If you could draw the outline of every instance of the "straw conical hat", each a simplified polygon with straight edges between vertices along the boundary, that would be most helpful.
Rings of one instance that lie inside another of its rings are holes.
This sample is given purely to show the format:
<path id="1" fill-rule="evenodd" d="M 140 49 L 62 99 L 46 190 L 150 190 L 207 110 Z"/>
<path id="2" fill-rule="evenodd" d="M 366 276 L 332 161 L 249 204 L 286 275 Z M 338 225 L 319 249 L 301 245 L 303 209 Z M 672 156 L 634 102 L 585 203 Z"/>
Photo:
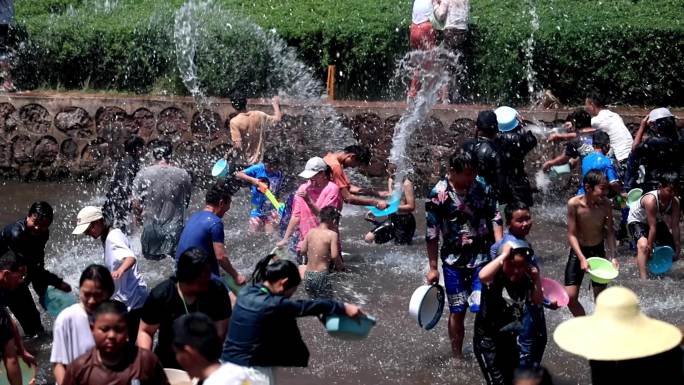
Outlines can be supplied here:
<path id="1" fill-rule="evenodd" d="M 556 343 L 564 350 L 584 357 L 590 360 L 611 361 L 617 361 L 633 359 L 651 356 L 667 351 L 679 345 L 682 339 L 682 333 L 678 328 L 668 323 L 650 318 L 641 312 L 636 294 L 627 288 L 619 287 L 612 287 L 607 289 L 598 296 L 594 315 L 574 318 L 561 323 L 556 329 L 553 336 Z"/>

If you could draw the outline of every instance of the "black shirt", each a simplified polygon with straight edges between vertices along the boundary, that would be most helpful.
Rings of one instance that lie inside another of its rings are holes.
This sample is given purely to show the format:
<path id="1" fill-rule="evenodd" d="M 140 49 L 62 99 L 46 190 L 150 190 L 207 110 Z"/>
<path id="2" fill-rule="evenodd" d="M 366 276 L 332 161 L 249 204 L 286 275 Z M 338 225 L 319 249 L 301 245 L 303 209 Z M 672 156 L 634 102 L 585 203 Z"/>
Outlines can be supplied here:
<path id="1" fill-rule="evenodd" d="M 531 292 L 533 288 L 533 284 L 530 277 L 526 276 L 518 282 L 513 282 L 509 280 L 502 270 L 499 270 L 491 283 L 482 287 L 481 300 L 480 309 L 476 316 L 475 325 L 475 333 L 488 336 L 493 337 L 500 332 L 519 332 L 522 327 L 522 318 L 526 303 L 531 303 Z M 506 292 L 506 298 L 503 297 Z"/>
<path id="2" fill-rule="evenodd" d="M 25 284 L 32 282 L 37 294 L 43 296 L 48 285 L 55 286 L 63 281 L 56 275 L 46 270 L 45 269 L 45 247 L 49 237 L 49 232 L 45 232 L 40 234 L 35 234 L 26 228 L 26 217 L 6 226 L 0 234 L 0 256 L 9 250 L 17 254 L 27 266 L 27 274 L 24 280 Z"/>
<path id="3" fill-rule="evenodd" d="M 172 348 L 173 332 L 173 321 L 188 313 L 199 312 L 205 314 L 215 322 L 228 319 L 231 315 L 231 304 L 227 290 L 223 284 L 216 280 L 211 280 L 207 292 L 200 293 L 192 304 L 183 302 L 178 292 L 176 279 L 173 277 L 160 283 L 150 292 L 142 309 L 141 320 L 150 325 L 159 325 L 159 337 L 155 352 L 165 368 L 180 368 Z"/>

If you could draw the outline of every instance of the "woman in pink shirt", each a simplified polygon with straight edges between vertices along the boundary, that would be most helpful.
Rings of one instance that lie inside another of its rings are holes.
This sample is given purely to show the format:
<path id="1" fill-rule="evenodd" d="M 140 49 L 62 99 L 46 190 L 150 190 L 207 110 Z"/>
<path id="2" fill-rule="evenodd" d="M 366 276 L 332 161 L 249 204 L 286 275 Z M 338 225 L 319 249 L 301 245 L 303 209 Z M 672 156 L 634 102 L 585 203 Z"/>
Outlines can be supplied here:
<path id="1" fill-rule="evenodd" d="M 304 171 L 298 175 L 306 180 L 298 189 L 295 195 L 291 217 L 286 231 L 282 240 L 278 242 L 277 247 L 285 247 L 297 229 L 299 233 L 296 249 L 298 252 L 301 246 L 301 242 L 309 231 L 319 225 L 318 216 L 321 209 L 327 206 L 332 206 L 341 211 L 343 201 L 338 186 L 329 180 L 329 168 L 322 158 L 318 157 L 313 157 L 307 161 Z"/>

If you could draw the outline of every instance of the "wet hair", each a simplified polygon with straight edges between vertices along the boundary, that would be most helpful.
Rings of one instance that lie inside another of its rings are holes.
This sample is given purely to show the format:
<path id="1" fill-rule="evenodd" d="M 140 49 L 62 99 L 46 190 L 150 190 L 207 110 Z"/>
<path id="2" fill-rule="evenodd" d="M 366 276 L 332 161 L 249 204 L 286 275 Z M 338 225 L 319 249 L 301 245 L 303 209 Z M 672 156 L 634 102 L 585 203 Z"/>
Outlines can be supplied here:
<path id="1" fill-rule="evenodd" d="M 607 98 L 608 99 L 606 95 L 598 92 L 599 91 L 593 91 L 589 93 L 588 93 L 586 97 L 591 102 L 598 107 L 605 107 L 608 102 Z"/>
<path id="2" fill-rule="evenodd" d="M 320 210 L 319 217 L 321 223 L 333 223 L 339 221 L 341 215 L 339 211 L 333 206 L 326 206 Z"/>
<path id="3" fill-rule="evenodd" d="M 241 112 L 246 110 L 247 104 L 247 100 L 243 93 L 242 92 L 238 90 L 234 90 L 230 96 L 231 104 L 236 111 Z"/>
<path id="4" fill-rule="evenodd" d="M 573 127 L 577 130 L 582 128 L 591 127 L 591 116 L 588 112 L 583 109 L 577 109 L 571 113 L 567 116 L 566 120 L 572 123 Z"/>
<path id="5" fill-rule="evenodd" d="M 137 135 L 133 135 L 127 139 L 124 144 L 124 150 L 127 154 L 132 155 L 139 151 L 140 149 L 144 147 L 145 143 L 143 139 Z"/>
<path id="6" fill-rule="evenodd" d="M 661 173 L 657 178 L 660 188 L 669 187 L 679 191 L 680 187 L 679 174 L 672 172 Z"/>
<path id="7" fill-rule="evenodd" d="M 79 281 L 79 287 L 83 285 L 86 280 L 91 280 L 98 283 L 103 291 L 107 292 L 109 298 L 113 295 L 115 291 L 115 284 L 112 277 L 110 272 L 105 266 L 97 264 L 91 264 L 85 268 L 81 274 Z"/>
<path id="8" fill-rule="evenodd" d="M 159 160 L 170 160 L 173 150 L 172 146 L 170 142 L 166 140 L 158 140 L 152 144 L 152 155 L 154 159 Z"/>
<path id="9" fill-rule="evenodd" d="M 506 205 L 504 212 L 506 223 L 510 223 L 515 212 L 521 210 L 530 211 L 530 209 L 528 205 L 523 202 L 517 201 L 515 201 L 511 203 Z"/>
<path id="10" fill-rule="evenodd" d="M 119 316 L 123 318 L 127 323 L 126 317 L 128 310 L 126 305 L 120 301 L 108 299 L 99 304 L 96 308 L 94 312 L 94 319 L 97 319 L 100 315 L 107 314 L 114 314 Z"/>
<path id="11" fill-rule="evenodd" d="M 269 254 L 258 262 L 252 275 L 252 283 L 255 285 L 264 281 L 273 282 L 284 278 L 288 278 L 285 289 L 289 289 L 298 285 L 301 281 L 301 277 L 297 265 L 289 260 L 279 259 L 272 260 L 277 256 L 274 254 Z"/>
<path id="12" fill-rule="evenodd" d="M 202 313 L 192 313 L 181 316 L 173 322 L 173 344 L 178 350 L 182 349 L 187 345 L 197 350 L 207 361 L 214 362 L 218 361 L 222 352 L 222 345 L 215 326 L 212 320 L 206 315 Z"/>
<path id="13" fill-rule="evenodd" d="M 39 219 L 43 219 L 47 220 L 52 223 L 54 216 L 53 209 L 50 204 L 44 201 L 39 201 L 33 203 L 30 207 L 28 213 L 28 217 L 35 215 Z"/>
<path id="14" fill-rule="evenodd" d="M 461 173 L 466 169 L 476 169 L 474 161 L 472 157 L 469 153 L 461 152 L 457 152 L 449 158 L 449 167 L 457 173 Z"/>
<path id="15" fill-rule="evenodd" d="M 326 176 L 326 179 L 330 180 L 332 177 L 332 168 L 328 165 L 326 165 L 326 168 L 324 172 Z"/>
<path id="16" fill-rule="evenodd" d="M 239 189 L 238 184 L 234 183 L 232 179 L 224 178 L 225 179 L 220 179 L 211 186 L 209 188 L 206 193 L 205 198 L 205 204 L 218 205 L 222 201 L 227 201 L 231 199 L 233 194 Z"/>
<path id="17" fill-rule="evenodd" d="M 582 183 L 584 186 L 588 186 L 591 190 L 596 186 L 602 183 L 608 183 L 607 175 L 601 171 L 597 169 L 591 169 L 583 178 Z"/>
<path id="18" fill-rule="evenodd" d="M 185 251 L 179 256 L 177 264 L 176 275 L 178 282 L 188 283 L 197 280 L 209 267 L 209 258 L 205 252 L 201 249 L 193 247 Z"/>
<path id="19" fill-rule="evenodd" d="M 22 267 L 26 266 L 22 258 L 11 250 L 7 250 L 4 254 L 0 256 L 0 270 L 8 270 L 12 272 L 18 272 Z"/>
<path id="20" fill-rule="evenodd" d="M 271 152 L 266 152 L 263 156 L 263 158 L 262 163 L 267 164 L 272 167 L 276 167 L 276 168 L 281 164 L 281 160 L 274 154 Z"/>
<path id="21" fill-rule="evenodd" d="M 477 130 L 481 132 L 487 136 L 495 136 L 498 132 L 498 125 L 496 115 L 492 110 L 485 110 L 479 112 L 476 122 L 476 126 Z"/>
<path id="22" fill-rule="evenodd" d="M 598 148 L 603 149 L 610 145 L 610 138 L 608 134 L 606 132 L 602 131 L 597 131 L 593 133 L 592 138 L 592 144 L 594 148 Z"/>
<path id="23" fill-rule="evenodd" d="M 366 165 L 370 164 L 371 155 L 370 151 L 367 147 L 358 145 L 352 145 L 344 148 L 343 152 L 353 154 L 360 163 Z"/>
<path id="24" fill-rule="evenodd" d="M 552 385 L 553 383 L 551 376 L 548 370 L 541 366 L 534 366 L 536 367 L 524 368 L 519 368 L 515 370 L 514 375 L 513 381 L 514 385 L 517 381 L 528 380 L 535 380 L 539 381 L 539 385 Z"/>

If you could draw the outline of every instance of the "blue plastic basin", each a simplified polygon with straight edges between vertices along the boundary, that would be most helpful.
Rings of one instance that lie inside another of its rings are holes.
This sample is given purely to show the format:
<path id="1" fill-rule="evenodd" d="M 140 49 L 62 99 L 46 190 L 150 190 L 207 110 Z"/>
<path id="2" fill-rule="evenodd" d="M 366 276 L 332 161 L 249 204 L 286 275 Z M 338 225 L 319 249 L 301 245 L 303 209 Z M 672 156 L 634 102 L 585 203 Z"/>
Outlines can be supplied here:
<path id="1" fill-rule="evenodd" d="M 357 319 L 353 319 L 346 316 L 338 316 L 334 315 L 326 318 L 325 325 L 327 332 L 334 337 L 347 340 L 358 340 L 365 339 L 374 325 L 376 324 L 376 319 L 371 316 L 362 316 Z"/>

